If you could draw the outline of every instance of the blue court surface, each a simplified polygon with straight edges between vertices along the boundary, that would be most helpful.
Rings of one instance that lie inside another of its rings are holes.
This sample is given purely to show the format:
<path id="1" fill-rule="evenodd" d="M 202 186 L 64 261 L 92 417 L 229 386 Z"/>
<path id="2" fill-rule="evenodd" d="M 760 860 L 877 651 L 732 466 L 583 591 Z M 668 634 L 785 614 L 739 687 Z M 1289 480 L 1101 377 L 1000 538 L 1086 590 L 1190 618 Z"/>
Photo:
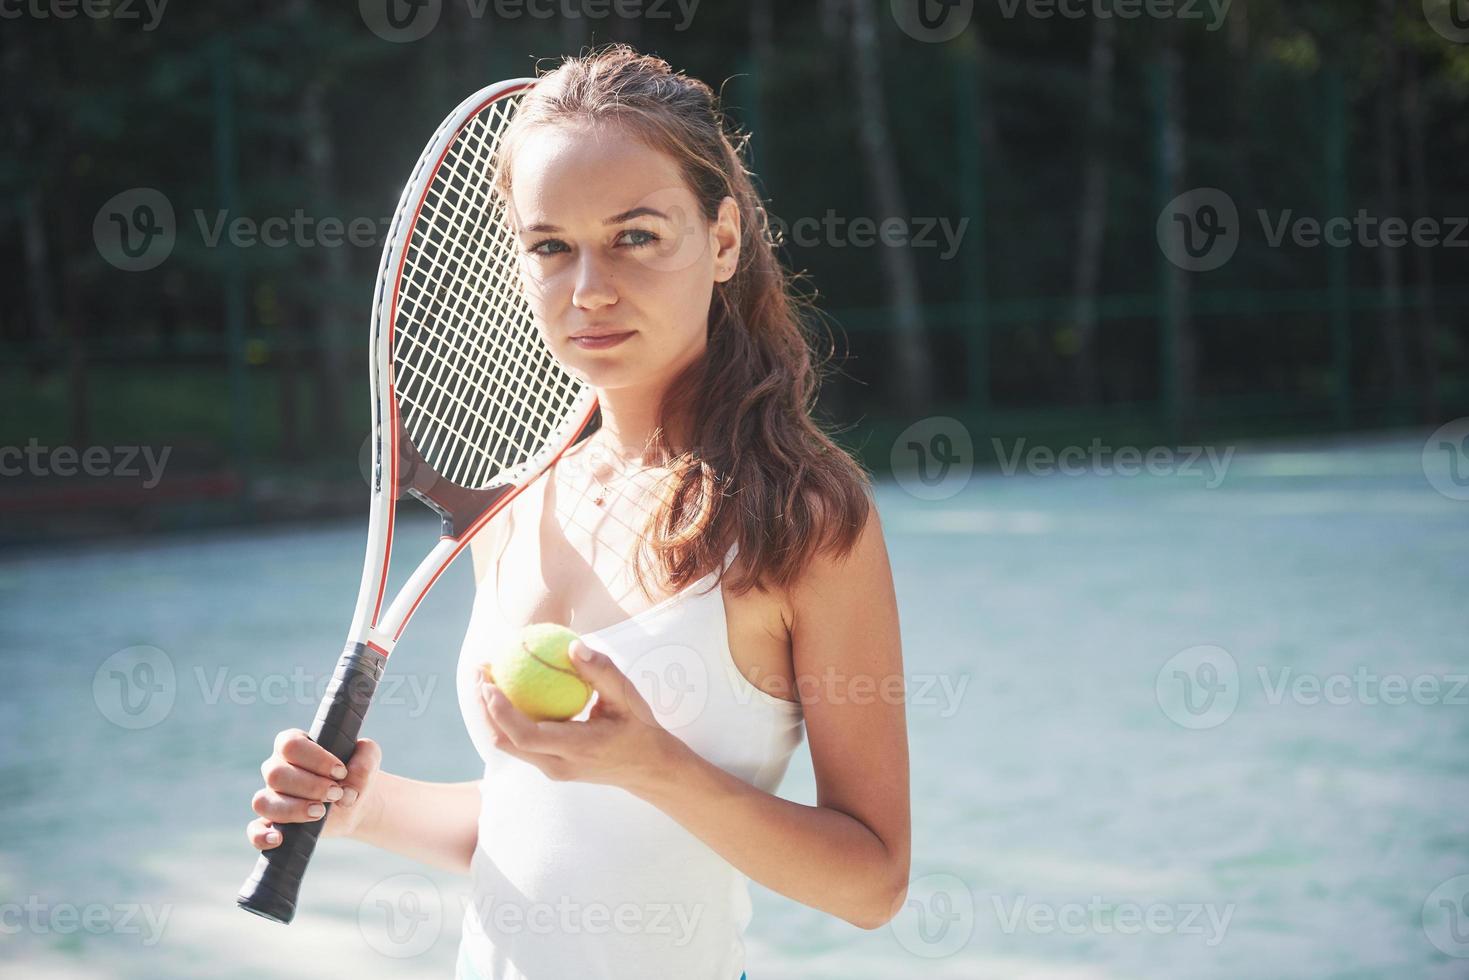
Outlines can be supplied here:
<path id="1" fill-rule="evenodd" d="M 1430 483 L 1421 434 L 1237 449 L 1220 468 L 1123 476 L 1092 465 L 1076 473 L 982 471 L 946 499 L 924 500 L 889 482 L 878 491 L 903 614 L 915 845 L 909 903 L 890 925 L 868 933 L 756 886 L 747 965 L 753 979 L 820 978 L 1461 977 L 1469 973 L 1469 641 L 1463 624 L 1469 569 L 1469 502 Z M 310 722 L 323 677 L 339 651 L 359 577 L 364 528 L 358 522 L 282 527 L 0 557 L 0 828 L 0 973 L 29 977 L 450 976 L 467 883 L 355 843 L 325 842 L 308 876 L 298 921 L 287 929 L 238 912 L 232 898 L 254 859 L 242 832 L 274 731 Z M 467 564 L 430 596 L 395 655 L 366 731 L 385 745 L 385 769 L 427 780 L 475 779 L 477 761 L 459 719 L 451 680 L 472 588 Z M 814 804 L 815 788 L 803 746 L 780 794 Z M 409 529 L 432 538 L 436 524 L 425 517 Z"/>

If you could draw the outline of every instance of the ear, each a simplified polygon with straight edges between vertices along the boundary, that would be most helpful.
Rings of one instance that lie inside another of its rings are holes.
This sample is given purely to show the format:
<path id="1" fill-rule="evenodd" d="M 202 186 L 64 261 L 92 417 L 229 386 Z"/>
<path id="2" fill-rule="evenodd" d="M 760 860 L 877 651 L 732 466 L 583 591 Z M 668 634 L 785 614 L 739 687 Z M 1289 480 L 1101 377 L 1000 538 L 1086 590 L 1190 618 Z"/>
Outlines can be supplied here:
<path id="1" fill-rule="evenodd" d="M 711 249 L 713 256 L 715 282 L 725 282 L 731 279 L 738 268 L 740 256 L 741 218 L 737 202 L 732 196 L 725 196 L 721 202 L 716 220 L 711 224 Z"/>

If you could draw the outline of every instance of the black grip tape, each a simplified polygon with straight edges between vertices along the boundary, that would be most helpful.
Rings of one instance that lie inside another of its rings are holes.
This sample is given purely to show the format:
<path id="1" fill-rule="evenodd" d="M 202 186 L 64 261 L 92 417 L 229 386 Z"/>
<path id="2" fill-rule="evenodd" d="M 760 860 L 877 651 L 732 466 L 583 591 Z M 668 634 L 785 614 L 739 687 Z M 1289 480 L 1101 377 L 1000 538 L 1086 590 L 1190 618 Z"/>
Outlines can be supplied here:
<path id="1" fill-rule="evenodd" d="M 365 715 L 382 674 L 386 659 L 384 655 L 359 642 L 346 647 L 327 688 L 309 735 L 346 765 L 351 759 Z M 281 923 L 290 923 L 294 917 L 298 893 L 305 871 L 327 818 L 325 814 L 311 823 L 274 824 L 283 837 L 280 846 L 262 852 L 254 869 L 237 896 L 237 905 L 245 910 Z M 328 814 L 332 804 L 325 803 Z"/>

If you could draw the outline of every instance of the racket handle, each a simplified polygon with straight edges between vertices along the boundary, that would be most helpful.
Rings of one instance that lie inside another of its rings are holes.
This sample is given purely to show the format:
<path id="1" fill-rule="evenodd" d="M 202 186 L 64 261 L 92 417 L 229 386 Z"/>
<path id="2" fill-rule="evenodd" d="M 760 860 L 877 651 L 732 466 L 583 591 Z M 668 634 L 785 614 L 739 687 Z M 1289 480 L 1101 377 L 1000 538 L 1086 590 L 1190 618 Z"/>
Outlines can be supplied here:
<path id="1" fill-rule="evenodd" d="M 361 643 L 352 643 L 346 648 L 325 693 L 309 736 L 347 765 L 352 757 L 365 714 L 381 677 L 387 657 Z M 262 851 L 253 871 L 242 887 L 236 901 L 238 906 L 257 915 L 285 924 L 292 920 L 302 879 L 326 820 L 325 816 L 308 823 L 275 824 L 283 839 L 277 847 Z M 325 803 L 328 814 L 332 804 Z"/>

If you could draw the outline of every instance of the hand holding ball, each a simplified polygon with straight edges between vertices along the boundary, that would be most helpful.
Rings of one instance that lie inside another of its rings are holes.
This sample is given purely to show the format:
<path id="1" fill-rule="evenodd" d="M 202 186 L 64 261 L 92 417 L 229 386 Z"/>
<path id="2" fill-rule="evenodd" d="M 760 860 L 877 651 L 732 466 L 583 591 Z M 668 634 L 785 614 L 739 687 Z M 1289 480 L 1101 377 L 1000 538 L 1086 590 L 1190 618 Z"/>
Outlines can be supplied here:
<path id="1" fill-rule="evenodd" d="M 577 634 L 560 625 L 542 623 L 525 626 L 517 638 L 494 653 L 481 669 L 484 679 L 495 685 L 519 711 L 536 720 L 567 720 L 579 713 L 591 697 L 593 688 L 576 672 L 569 655 L 570 644 L 578 638 Z"/>

